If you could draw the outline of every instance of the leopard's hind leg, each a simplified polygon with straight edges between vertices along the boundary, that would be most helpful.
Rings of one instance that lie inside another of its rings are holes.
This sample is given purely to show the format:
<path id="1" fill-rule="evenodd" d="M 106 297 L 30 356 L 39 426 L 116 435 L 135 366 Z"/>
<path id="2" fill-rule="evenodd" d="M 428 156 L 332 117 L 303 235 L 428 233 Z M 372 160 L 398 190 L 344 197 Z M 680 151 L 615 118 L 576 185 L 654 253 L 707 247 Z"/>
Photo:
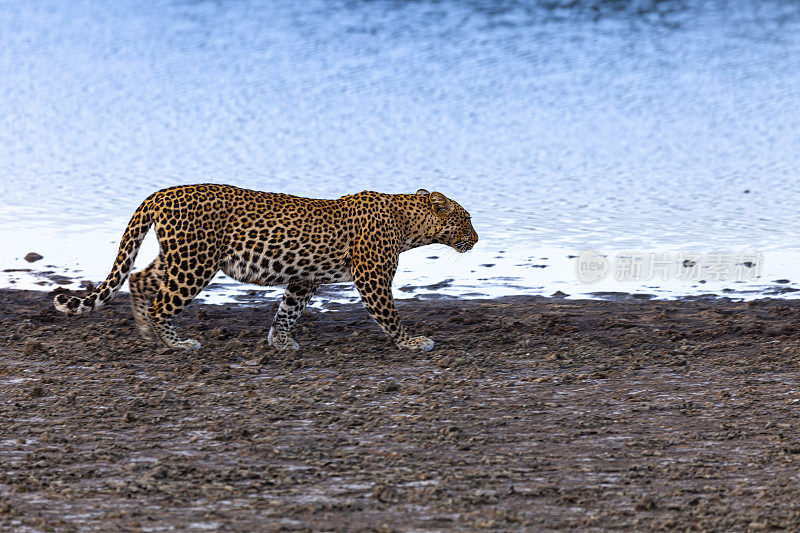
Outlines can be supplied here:
<path id="1" fill-rule="evenodd" d="M 146 311 L 151 326 L 162 342 L 171 348 L 179 348 L 189 350 L 200 348 L 200 343 L 194 339 L 180 339 L 172 324 L 172 319 L 186 307 L 201 290 L 205 288 L 219 269 L 218 263 L 208 259 L 206 255 L 201 253 L 191 260 L 181 259 L 175 255 L 167 255 L 164 264 L 164 274 L 152 304 Z M 189 268 L 185 268 L 189 264 L 193 265 Z"/>
<path id="2" fill-rule="evenodd" d="M 147 316 L 147 310 L 150 306 L 164 276 L 163 260 L 160 254 L 150 265 L 143 270 L 132 274 L 129 279 L 129 284 L 131 296 L 131 305 L 133 314 L 137 327 L 144 338 L 151 341 L 157 341 L 158 337 L 154 331 L 151 323 Z"/>

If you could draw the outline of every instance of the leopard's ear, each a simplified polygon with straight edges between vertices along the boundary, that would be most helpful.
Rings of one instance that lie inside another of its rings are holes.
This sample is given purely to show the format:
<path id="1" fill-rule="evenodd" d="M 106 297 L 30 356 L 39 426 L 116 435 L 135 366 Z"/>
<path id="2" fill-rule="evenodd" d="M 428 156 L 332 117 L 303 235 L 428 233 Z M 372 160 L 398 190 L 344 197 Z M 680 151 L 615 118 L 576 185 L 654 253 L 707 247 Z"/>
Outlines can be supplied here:
<path id="1" fill-rule="evenodd" d="M 425 189 L 419 189 L 416 193 L 416 195 L 425 196 L 429 196 L 430 194 L 430 192 Z"/>
<path id="2" fill-rule="evenodd" d="M 438 192 L 432 192 L 429 197 L 431 203 L 434 209 L 438 213 L 445 213 L 450 212 L 453 208 L 452 202 L 448 199 L 442 194 Z"/>

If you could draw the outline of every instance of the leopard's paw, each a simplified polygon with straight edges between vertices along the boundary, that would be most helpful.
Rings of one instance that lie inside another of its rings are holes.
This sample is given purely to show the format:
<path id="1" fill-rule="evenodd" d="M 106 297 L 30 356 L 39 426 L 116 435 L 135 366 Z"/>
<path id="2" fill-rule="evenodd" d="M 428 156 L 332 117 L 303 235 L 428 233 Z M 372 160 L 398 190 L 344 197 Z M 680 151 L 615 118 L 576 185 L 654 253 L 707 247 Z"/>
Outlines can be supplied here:
<path id="1" fill-rule="evenodd" d="M 193 339 L 187 339 L 185 340 L 179 341 L 175 343 L 170 347 L 187 350 L 196 350 L 200 349 L 201 345 L 197 340 Z"/>
<path id="2" fill-rule="evenodd" d="M 429 351 L 433 348 L 434 344 L 433 340 L 424 336 L 416 336 L 404 342 L 398 343 L 398 347 L 402 349 L 407 349 L 414 352 L 425 352 Z"/>
<path id="3" fill-rule="evenodd" d="M 285 333 L 275 333 L 274 327 L 271 327 L 268 336 L 268 343 L 276 349 L 279 350 L 298 350 L 300 346 L 297 342 Z"/>

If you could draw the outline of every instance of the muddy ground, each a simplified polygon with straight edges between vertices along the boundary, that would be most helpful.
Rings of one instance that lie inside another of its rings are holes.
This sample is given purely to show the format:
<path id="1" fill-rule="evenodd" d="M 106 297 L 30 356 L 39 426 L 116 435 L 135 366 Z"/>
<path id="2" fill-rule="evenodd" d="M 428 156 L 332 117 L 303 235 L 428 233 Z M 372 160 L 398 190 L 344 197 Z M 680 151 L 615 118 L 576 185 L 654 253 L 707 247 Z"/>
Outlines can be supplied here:
<path id="1" fill-rule="evenodd" d="M 413 331 L 436 339 L 434 351 L 422 355 L 398 351 L 388 343 L 362 308 L 344 306 L 334 312 L 306 311 L 295 334 L 303 349 L 295 353 L 275 353 L 264 341 L 276 303 L 268 301 L 261 309 L 193 305 L 176 321 L 180 330 L 204 342 L 201 352 L 181 353 L 152 345 L 137 337 L 125 294 L 87 317 L 58 316 L 47 293 L 0 291 L 0 528 L 24 531 L 209 529 L 242 530 L 424 530 L 669 529 L 758 530 L 800 527 L 800 301 L 769 300 L 742 303 L 716 300 L 672 301 L 573 301 L 532 297 L 487 301 L 401 301 L 400 311 Z"/>

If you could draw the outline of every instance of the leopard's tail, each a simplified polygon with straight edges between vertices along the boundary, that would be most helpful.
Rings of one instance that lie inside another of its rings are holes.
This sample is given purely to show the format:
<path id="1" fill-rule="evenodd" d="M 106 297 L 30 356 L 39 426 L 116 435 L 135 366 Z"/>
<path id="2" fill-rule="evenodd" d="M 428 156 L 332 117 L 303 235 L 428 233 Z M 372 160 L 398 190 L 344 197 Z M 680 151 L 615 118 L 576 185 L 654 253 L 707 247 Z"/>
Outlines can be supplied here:
<path id="1" fill-rule="evenodd" d="M 144 238 L 153 222 L 152 204 L 149 197 L 137 209 L 130 220 L 122 237 L 117 257 L 106 280 L 89 294 L 83 297 L 58 294 L 54 299 L 54 304 L 56 309 L 69 315 L 83 314 L 100 307 L 110 300 L 123 284 L 131 272 L 135 259 Z"/>

